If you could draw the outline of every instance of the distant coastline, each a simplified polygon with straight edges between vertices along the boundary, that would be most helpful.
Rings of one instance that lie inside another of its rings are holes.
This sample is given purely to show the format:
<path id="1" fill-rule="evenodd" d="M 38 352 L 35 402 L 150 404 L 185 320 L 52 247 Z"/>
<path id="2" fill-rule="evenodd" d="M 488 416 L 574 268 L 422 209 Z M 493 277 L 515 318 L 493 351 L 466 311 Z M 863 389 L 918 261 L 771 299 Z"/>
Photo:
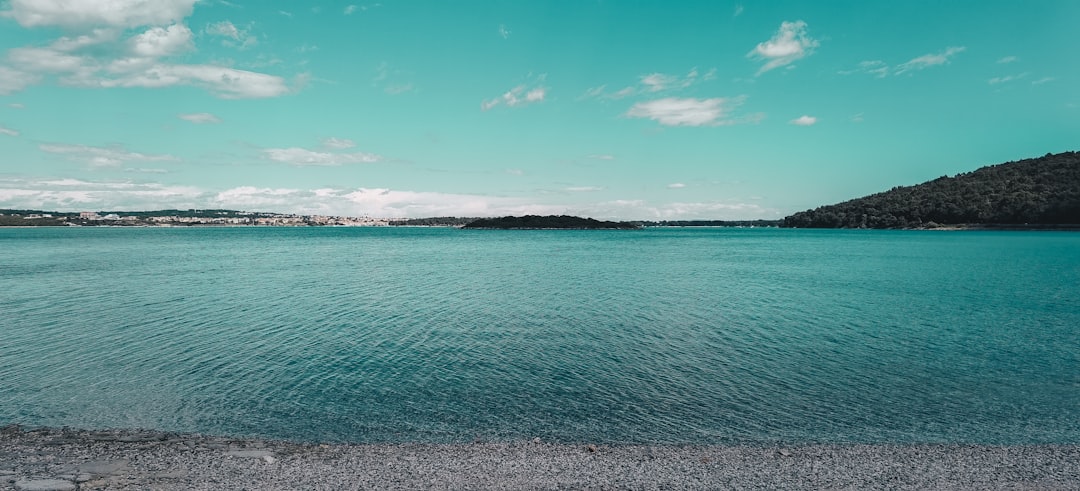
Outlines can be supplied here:
<path id="1" fill-rule="evenodd" d="M 272 227 L 442 227 L 465 228 L 532 229 L 633 229 L 647 227 L 778 227 L 782 223 L 778 220 L 695 220 L 610 222 L 572 216 L 478 218 L 474 217 L 433 217 L 412 219 L 289 214 L 216 209 L 195 210 L 65 212 L 31 210 L 0 209 L 0 227 Z"/>

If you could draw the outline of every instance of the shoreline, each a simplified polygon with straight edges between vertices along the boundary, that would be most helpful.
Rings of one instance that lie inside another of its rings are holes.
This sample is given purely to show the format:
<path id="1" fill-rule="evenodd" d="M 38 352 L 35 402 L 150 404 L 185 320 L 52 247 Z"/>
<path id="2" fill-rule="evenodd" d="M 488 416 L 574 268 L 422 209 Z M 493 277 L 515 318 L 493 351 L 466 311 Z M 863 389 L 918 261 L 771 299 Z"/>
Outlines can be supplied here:
<path id="1" fill-rule="evenodd" d="M 324 444 L 134 430 L 79 430 L 63 428 L 38 428 L 26 430 L 14 425 L 0 428 L 0 489 L 561 489 L 599 488 L 608 489 L 820 489 L 824 488 L 879 489 L 1080 489 L 1080 445 L 849 444 L 761 445 L 617 445 L 561 444 L 538 441 L 438 444 L 414 443 Z"/>

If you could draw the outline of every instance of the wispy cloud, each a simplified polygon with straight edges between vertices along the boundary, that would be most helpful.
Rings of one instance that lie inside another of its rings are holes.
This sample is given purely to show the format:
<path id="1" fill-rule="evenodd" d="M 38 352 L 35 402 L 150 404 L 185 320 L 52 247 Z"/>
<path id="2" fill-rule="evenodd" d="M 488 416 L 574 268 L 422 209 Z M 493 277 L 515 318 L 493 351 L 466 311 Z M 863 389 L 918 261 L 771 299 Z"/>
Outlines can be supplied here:
<path id="1" fill-rule="evenodd" d="M 741 15 L 744 11 L 745 9 L 743 5 L 741 4 L 736 4 L 734 8 L 733 15 L 733 17 L 737 17 Z"/>
<path id="2" fill-rule="evenodd" d="M 577 99 L 582 100 L 595 98 L 602 99 L 620 99 L 636 95 L 644 95 L 665 92 L 674 92 L 691 87 L 701 82 L 715 80 L 717 69 L 713 67 L 702 75 L 696 67 L 690 69 L 685 76 L 655 72 L 639 76 L 638 84 L 625 87 L 614 92 L 607 92 L 607 84 L 590 88 Z"/>
<path id="3" fill-rule="evenodd" d="M 801 126 L 811 126 L 817 123 L 818 119 L 815 117 L 807 115 L 803 115 L 788 122 L 791 124 Z"/>
<path id="4" fill-rule="evenodd" d="M 250 28 L 241 29 L 228 20 L 218 22 L 208 25 L 205 31 L 207 34 L 227 38 L 222 41 L 222 45 L 230 47 L 235 47 L 239 49 L 247 49 L 258 45 L 258 38 L 254 36 L 250 33 Z"/>
<path id="5" fill-rule="evenodd" d="M 996 77 L 989 79 L 988 82 L 991 85 L 995 85 L 1009 82 L 1026 78 L 1029 74 L 1028 72 L 1024 72 L 1019 74 Z"/>
<path id="6" fill-rule="evenodd" d="M 890 71 L 890 67 L 884 62 L 880 60 L 868 60 L 859 63 L 856 69 L 843 71 L 838 72 L 842 75 L 846 75 L 860 73 L 871 74 L 879 78 L 883 78 L 889 75 Z"/>
<path id="7" fill-rule="evenodd" d="M 819 42 L 808 35 L 807 25 L 803 20 L 793 22 L 783 21 L 777 32 L 767 41 L 760 43 L 746 55 L 749 57 L 766 63 L 758 70 L 757 76 L 773 69 L 788 65 L 813 53 L 813 50 L 819 46 Z"/>
<path id="8" fill-rule="evenodd" d="M 355 142 L 349 139 L 345 139 L 333 137 L 329 137 L 321 140 L 323 147 L 331 149 L 345 149 L 357 147 L 356 146 Z"/>
<path id="9" fill-rule="evenodd" d="M 1011 63 L 1018 61 L 1020 59 L 1016 56 L 1006 56 L 999 59 L 998 59 L 996 63 L 1000 64 L 1004 64 Z"/>
<path id="10" fill-rule="evenodd" d="M 890 75 L 898 75 L 948 63 L 958 54 L 966 50 L 966 47 L 948 47 L 943 52 L 923 55 L 893 67 L 881 60 L 861 61 L 855 69 L 838 71 L 841 75 L 860 74 L 869 74 L 881 79 Z"/>
<path id="11" fill-rule="evenodd" d="M 63 155 L 74 161 L 85 163 L 93 167 L 118 167 L 128 162 L 173 162 L 181 160 L 173 155 L 157 154 L 150 154 L 128 151 L 121 144 L 108 147 L 103 147 L 84 145 L 58 144 L 40 144 L 39 149 L 48 153 Z"/>
<path id="12" fill-rule="evenodd" d="M 616 160 L 614 156 L 609 154 L 593 154 L 588 156 L 588 158 L 597 160 L 610 161 Z"/>
<path id="13" fill-rule="evenodd" d="M 263 150 L 264 156 L 270 160 L 290 164 L 296 166 L 338 166 L 346 164 L 354 164 L 373 163 L 381 161 L 382 157 L 375 154 L 362 152 L 342 153 L 312 150 L 296 147 L 287 148 L 271 148 Z"/>
<path id="14" fill-rule="evenodd" d="M 603 189 L 602 187 L 592 186 L 573 186 L 564 188 L 565 191 L 572 192 L 593 192 L 602 191 Z"/>
<path id="15" fill-rule="evenodd" d="M 686 184 L 682 183 L 672 183 L 667 185 L 668 190 L 669 189 L 681 189 L 686 187 Z"/>
<path id="16" fill-rule="evenodd" d="M 400 70 L 393 68 L 386 62 L 381 62 L 376 66 L 375 71 L 376 75 L 372 80 L 372 85 L 376 87 L 381 87 L 385 93 L 392 95 L 397 95 L 412 91 L 415 87 L 413 83 L 402 81 L 407 75 Z"/>
<path id="17" fill-rule="evenodd" d="M 896 75 L 900 75 L 907 72 L 921 70 L 929 67 L 941 65 L 949 63 L 954 56 L 966 50 L 966 47 L 947 47 L 943 52 L 922 55 L 902 64 L 898 65 L 896 69 Z"/>
<path id="18" fill-rule="evenodd" d="M 624 116 L 634 118 L 645 118 L 654 120 L 665 126 L 701 126 L 733 124 L 737 121 L 728 118 L 730 111 L 742 103 L 743 98 L 713 98 L 707 99 L 685 98 L 675 98 L 671 97 L 634 104 Z"/>
<path id="19" fill-rule="evenodd" d="M 541 102 L 545 99 L 548 89 L 542 85 L 544 77 L 540 76 L 537 81 L 530 84 L 521 84 L 511 89 L 500 96 L 492 99 L 481 102 L 481 108 L 484 112 L 500 105 L 504 105 L 508 107 L 516 107 Z"/>
<path id="20" fill-rule="evenodd" d="M 20 132 L 16 130 L 0 125 L 0 134 L 15 137 L 19 136 Z"/>
<path id="21" fill-rule="evenodd" d="M 1054 77 L 1045 77 L 1038 79 L 1031 82 L 1032 85 L 1041 85 L 1056 80 L 1056 78 Z"/>
<path id="22" fill-rule="evenodd" d="M 345 7 L 344 12 L 343 10 L 344 15 L 350 15 L 354 13 L 358 10 L 358 6 L 356 5 L 349 5 Z"/>
<path id="23" fill-rule="evenodd" d="M 179 114 L 177 118 L 196 124 L 214 124 L 221 123 L 221 120 L 213 114 L 205 112 L 195 113 Z"/>
<path id="24" fill-rule="evenodd" d="M 509 37 L 512 33 L 506 26 L 501 24 L 498 29 L 498 34 L 504 39 L 508 39 Z"/>

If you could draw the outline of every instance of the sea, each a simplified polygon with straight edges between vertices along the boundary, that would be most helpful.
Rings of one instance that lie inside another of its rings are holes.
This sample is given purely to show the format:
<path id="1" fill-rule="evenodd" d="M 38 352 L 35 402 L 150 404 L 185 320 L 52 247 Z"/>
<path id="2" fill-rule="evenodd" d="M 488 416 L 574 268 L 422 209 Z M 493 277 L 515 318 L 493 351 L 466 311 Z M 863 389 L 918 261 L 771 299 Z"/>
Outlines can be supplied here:
<path id="1" fill-rule="evenodd" d="M 305 441 L 435 443 L 532 440 L 618 444 L 925 443 L 998 444 L 1080 443 L 1080 232 L 799 230 L 767 228 L 651 228 L 639 230 L 534 230 L 512 231 L 385 227 L 87 228 L 0 228 L 0 424 L 98 429 L 133 428 Z"/>

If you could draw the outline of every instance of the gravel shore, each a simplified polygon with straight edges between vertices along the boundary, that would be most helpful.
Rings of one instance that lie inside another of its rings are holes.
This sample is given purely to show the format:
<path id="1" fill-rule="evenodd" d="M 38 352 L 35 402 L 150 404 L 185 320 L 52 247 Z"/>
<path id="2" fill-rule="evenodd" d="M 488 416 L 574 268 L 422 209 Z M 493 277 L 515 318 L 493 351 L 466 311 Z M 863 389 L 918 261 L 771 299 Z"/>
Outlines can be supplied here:
<path id="1" fill-rule="evenodd" d="M 750 446 L 624 446 L 551 444 L 537 440 L 511 443 L 326 445 L 139 431 L 89 431 L 45 428 L 28 431 L 10 425 L 0 430 L 0 490 L 176 489 L 694 489 L 1080 489 L 1080 445 L 993 446 L 973 445 L 813 445 L 782 447 Z"/>

